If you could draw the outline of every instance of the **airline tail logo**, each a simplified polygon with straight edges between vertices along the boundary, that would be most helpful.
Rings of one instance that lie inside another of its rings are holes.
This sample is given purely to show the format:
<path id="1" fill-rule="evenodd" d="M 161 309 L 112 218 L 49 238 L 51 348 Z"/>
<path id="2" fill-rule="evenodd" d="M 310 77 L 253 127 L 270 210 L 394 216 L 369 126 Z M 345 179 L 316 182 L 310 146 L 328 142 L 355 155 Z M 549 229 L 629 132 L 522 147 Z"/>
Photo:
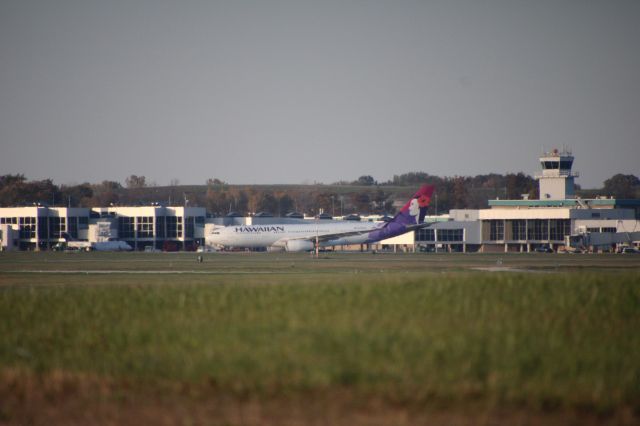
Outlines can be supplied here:
<path id="1" fill-rule="evenodd" d="M 369 241 L 373 242 L 399 235 L 404 233 L 423 222 L 435 187 L 431 185 L 423 185 L 409 201 L 404 206 L 392 221 L 386 223 L 383 227 L 369 233 Z"/>
<path id="2" fill-rule="evenodd" d="M 407 202 L 395 219 L 399 222 L 408 225 L 419 224 L 423 222 L 426 215 L 428 206 L 429 206 L 434 189 L 434 185 L 423 185 L 416 193 L 409 202 Z"/>

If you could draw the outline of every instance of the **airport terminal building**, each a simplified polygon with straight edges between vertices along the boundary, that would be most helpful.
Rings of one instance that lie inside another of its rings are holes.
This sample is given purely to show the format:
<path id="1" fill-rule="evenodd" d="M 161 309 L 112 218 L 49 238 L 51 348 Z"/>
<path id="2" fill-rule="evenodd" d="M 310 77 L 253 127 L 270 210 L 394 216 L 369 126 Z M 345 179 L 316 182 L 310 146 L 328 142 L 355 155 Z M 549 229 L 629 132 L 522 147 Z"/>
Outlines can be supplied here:
<path id="1" fill-rule="evenodd" d="M 540 200 L 490 200 L 487 209 L 452 210 L 446 215 L 425 218 L 432 223 L 429 227 L 368 246 L 336 247 L 337 250 L 380 250 L 466 252 L 528 252 L 544 247 L 557 251 L 565 248 L 578 237 L 592 235 L 590 249 L 601 251 L 611 250 L 620 244 L 637 244 L 640 240 L 640 200 L 621 200 L 605 197 L 582 199 L 575 197 L 573 179 L 579 175 L 572 171 L 574 157 L 567 151 L 552 150 L 539 158 L 543 170 L 535 176 L 539 180 Z M 206 236 L 217 226 L 282 223 L 300 223 L 300 218 L 248 217 L 209 218 L 204 208 L 154 205 L 148 206 L 77 208 L 35 206 L 0 208 L 0 250 L 50 250 L 58 247 L 66 241 L 63 234 L 68 234 L 71 238 L 92 243 L 108 241 L 124 241 L 135 250 L 154 250 L 173 251 L 206 248 Z M 364 220 L 381 220 L 370 216 Z"/>
<path id="2" fill-rule="evenodd" d="M 63 234 L 67 234 L 74 239 L 96 243 L 115 240 L 124 241 L 136 250 L 163 250 L 167 251 L 190 250 L 204 243 L 204 228 L 206 213 L 204 208 L 196 207 L 166 207 L 157 205 L 153 206 L 86 208 L 49 207 L 43 206 L 0 208 L 0 247 L 4 250 L 49 250 L 66 241 Z"/>
<path id="3" fill-rule="evenodd" d="M 619 200 L 609 197 L 601 197 L 594 199 L 580 199 L 574 195 L 574 179 L 578 174 L 572 171 L 574 157 L 567 151 L 552 150 L 540 158 L 542 172 L 535 175 L 539 185 L 540 200 L 530 200 L 526 198 L 519 200 L 489 200 L 489 208 L 474 210 L 451 210 L 445 221 L 438 221 L 428 228 L 417 231 L 416 244 L 426 250 L 498 252 L 529 252 L 541 247 L 548 247 L 553 250 L 565 249 L 571 236 L 590 234 L 618 234 L 618 242 L 637 243 L 640 238 L 640 200 Z M 608 244 L 589 248 L 593 250 L 606 250 L 614 248 Z M 602 241 L 615 241 L 611 238 Z"/>

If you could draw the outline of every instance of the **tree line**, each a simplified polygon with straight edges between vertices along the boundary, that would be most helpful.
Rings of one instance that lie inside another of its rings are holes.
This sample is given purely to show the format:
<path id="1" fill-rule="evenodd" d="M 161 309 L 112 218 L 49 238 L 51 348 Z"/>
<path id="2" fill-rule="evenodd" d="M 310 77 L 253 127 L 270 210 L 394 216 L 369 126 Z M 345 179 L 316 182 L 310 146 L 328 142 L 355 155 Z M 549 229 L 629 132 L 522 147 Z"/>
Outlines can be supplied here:
<path id="1" fill-rule="evenodd" d="M 242 215 L 264 212 L 277 216 L 283 216 L 293 211 L 309 214 L 327 213 L 332 215 L 361 214 L 393 214 L 395 209 L 394 201 L 405 201 L 419 185 L 425 183 L 434 185 L 437 193 L 431 203 L 430 213 L 443 213 L 455 208 L 485 208 L 489 199 L 520 199 L 524 194 L 531 199 L 538 199 L 538 185 L 535 179 L 523 173 L 493 174 L 466 176 L 440 177 L 421 172 L 413 172 L 395 176 L 389 181 L 380 183 L 370 176 L 362 176 L 353 182 L 339 182 L 329 185 L 232 185 L 216 178 L 207 180 L 206 185 L 178 185 L 175 179 L 172 185 L 162 187 L 148 183 L 144 176 L 130 175 L 123 185 L 116 181 L 105 181 L 95 184 L 57 185 L 50 179 L 30 181 L 22 174 L 0 176 L 0 207 L 38 205 L 78 207 L 94 207 L 114 205 L 146 205 L 157 202 L 166 205 L 184 205 L 205 207 L 212 214 L 225 215 L 232 211 Z M 577 190 L 578 194 L 588 198 L 597 195 L 610 195 L 616 198 L 640 198 L 640 180 L 634 175 L 617 174 L 605 181 L 602 190 Z"/>

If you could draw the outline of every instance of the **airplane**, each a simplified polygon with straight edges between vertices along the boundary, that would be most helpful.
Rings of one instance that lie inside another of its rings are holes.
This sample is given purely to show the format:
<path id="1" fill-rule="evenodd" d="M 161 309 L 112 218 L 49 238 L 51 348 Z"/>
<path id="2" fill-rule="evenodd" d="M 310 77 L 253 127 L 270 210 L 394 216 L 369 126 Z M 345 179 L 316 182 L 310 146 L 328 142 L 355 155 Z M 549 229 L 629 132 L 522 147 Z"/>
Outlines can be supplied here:
<path id="1" fill-rule="evenodd" d="M 97 242 L 79 241 L 74 238 L 68 233 L 65 232 L 60 235 L 66 240 L 66 247 L 69 249 L 75 249 L 85 251 L 131 251 L 132 247 L 124 241 L 120 241 L 114 240 Z"/>
<path id="2" fill-rule="evenodd" d="M 433 185 L 423 185 L 392 220 L 383 223 L 339 221 L 328 223 L 311 221 L 307 224 L 280 224 L 246 225 L 215 227 L 206 238 L 207 245 L 250 248 L 266 247 L 271 250 L 284 250 L 288 252 L 296 252 L 317 250 L 321 247 L 327 247 L 339 245 L 368 244 L 396 236 L 411 231 L 429 226 L 424 220 L 434 189 Z"/>

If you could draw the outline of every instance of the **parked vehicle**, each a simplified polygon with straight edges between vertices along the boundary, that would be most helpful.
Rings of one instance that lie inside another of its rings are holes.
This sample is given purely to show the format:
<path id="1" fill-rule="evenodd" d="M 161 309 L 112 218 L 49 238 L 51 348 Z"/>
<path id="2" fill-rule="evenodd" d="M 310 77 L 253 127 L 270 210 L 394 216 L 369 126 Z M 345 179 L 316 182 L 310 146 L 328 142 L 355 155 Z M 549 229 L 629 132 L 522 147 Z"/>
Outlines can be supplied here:
<path id="1" fill-rule="evenodd" d="M 623 247 L 621 253 L 624 254 L 636 254 L 640 253 L 640 250 L 634 247 Z"/>
<path id="2" fill-rule="evenodd" d="M 547 246 L 539 246 L 534 249 L 535 252 L 540 253 L 554 253 L 554 250 L 551 248 Z"/>

